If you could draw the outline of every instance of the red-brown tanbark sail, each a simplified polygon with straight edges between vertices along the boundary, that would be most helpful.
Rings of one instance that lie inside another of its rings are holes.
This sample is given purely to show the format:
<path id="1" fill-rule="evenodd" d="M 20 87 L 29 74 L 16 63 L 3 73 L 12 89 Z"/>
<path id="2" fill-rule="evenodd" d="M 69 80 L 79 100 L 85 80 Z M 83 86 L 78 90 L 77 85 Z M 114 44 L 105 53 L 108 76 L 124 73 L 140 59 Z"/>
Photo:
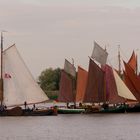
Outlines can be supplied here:
<path id="1" fill-rule="evenodd" d="M 129 78 L 125 71 L 123 73 L 124 77 L 124 81 L 126 85 L 132 93 L 134 95 L 139 102 L 140 100 L 140 93 L 138 93 L 138 92 L 135 88 L 132 82 Z"/>
<path id="2" fill-rule="evenodd" d="M 60 91 L 59 89 L 60 93 L 59 91 L 58 101 L 63 102 L 74 102 L 75 101 L 75 97 L 73 91 L 73 84 L 71 76 L 68 74 L 63 70 L 61 72 L 60 87 Z"/>
<path id="3" fill-rule="evenodd" d="M 136 72 L 137 70 L 137 55 L 136 57 L 134 50 L 127 64 Z"/>
<path id="4" fill-rule="evenodd" d="M 140 100 L 140 77 L 135 74 L 133 69 L 127 64 L 124 62 L 125 70 L 124 77 L 125 75 L 125 80 L 126 84 L 133 94 L 137 99 L 139 102 Z"/>
<path id="5" fill-rule="evenodd" d="M 78 70 L 77 81 L 76 96 L 76 102 L 83 102 L 84 97 L 85 93 L 85 92 L 87 81 L 88 72 L 79 66 L 78 65 Z"/>
<path id="6" fill-rule="evenodd" d="M 102 66 L 102 70 L 103 69 L 105 73 L 105 77 L 106 89 L 106 101 L 108 101 L 110 103 L 116 104 L 117 103 L 121 103 L 125 102 L 125 99 L 124 98 L 119 96 L 118 93 L 116 83 L 114 77 L 113 71 L 111 67 L 108 65 L 104 65 L 106 66 Z"/>
<path id="7" fill-rule="evenodd" d="M 104 73 L 100 67 L 91 59 L 90 58 L 89 67 L 87 82 L 86 90 L 84 98 L 84 102 L 94 103 L 95 102 L 104 102 L 105 100 L 105 88 L 104 77 Z"/>

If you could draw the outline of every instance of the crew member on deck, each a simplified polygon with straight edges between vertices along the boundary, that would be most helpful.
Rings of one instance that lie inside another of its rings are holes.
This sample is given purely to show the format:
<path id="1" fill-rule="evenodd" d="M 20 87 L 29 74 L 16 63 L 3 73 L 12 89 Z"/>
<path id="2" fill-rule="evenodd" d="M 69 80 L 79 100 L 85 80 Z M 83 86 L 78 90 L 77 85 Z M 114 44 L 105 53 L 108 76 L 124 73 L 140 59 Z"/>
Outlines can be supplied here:
<path id="1" fill-rule="evenodd" d="M 26 111 L 27 106 L 27 102 L 26 101 L 24 103 L 25 109 Z"/>
<path id="2" fill-rule="evenodd" d="M 36 108 L 34 103 L 33 106 L 33 110 L 37 109 Z"/>

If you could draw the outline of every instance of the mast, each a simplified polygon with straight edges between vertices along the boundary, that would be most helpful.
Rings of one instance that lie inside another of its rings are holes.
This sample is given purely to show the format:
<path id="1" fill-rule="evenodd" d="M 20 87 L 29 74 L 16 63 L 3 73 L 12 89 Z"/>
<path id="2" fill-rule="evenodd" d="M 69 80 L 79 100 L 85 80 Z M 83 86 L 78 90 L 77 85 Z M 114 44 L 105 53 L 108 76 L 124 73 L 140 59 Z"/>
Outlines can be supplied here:
<path id="1" fill-rule="evenodd" d="M 0 74 L 1 72 L 0 76 L 1 80 L 0 78 L 0 101 L 2 106 L 3 98 L 3 32 L 1 32 L 1 70 Z"/>
<path id="2" fill-rule="evenodd" d="M 136 75 L 138 75 L 138 54 L 137 56 L 138 53 L 136 55 Z M 138 49 L 136 50 L 138 51 Z"/>
<path id="3" fill-rule="evenodd" d="M 118 71 L 120 77 L 121 75 L 121 64 L 120 51 L 120 45 L 118 45 L 118 69 L 119 67 Z"/>
<path id="4" fill-rule="evenodd" d="M 138 61 L 137 63 L 138 60 L 136 55 L 136 75 L 138 75 Z"/>
<path id="5" fill-rule="evenodd" d="M 74 108 L 76 108 L 76 96 L 74 91 L 75 89 L 75 78 L 73 76 L 72 81 L 72 92 L 75 98 L 74 99 Z M 74 59 L 72 57 L 72 64 L 74 68 Z"/>
<path id="6" fill-rule="evenodd" d="M 1 79 L 3 79 L 3 74 L 2 76 L 3 70 L 3 55 L 2 57 L 3 49 L 3 32 L 1 32 Z"/>

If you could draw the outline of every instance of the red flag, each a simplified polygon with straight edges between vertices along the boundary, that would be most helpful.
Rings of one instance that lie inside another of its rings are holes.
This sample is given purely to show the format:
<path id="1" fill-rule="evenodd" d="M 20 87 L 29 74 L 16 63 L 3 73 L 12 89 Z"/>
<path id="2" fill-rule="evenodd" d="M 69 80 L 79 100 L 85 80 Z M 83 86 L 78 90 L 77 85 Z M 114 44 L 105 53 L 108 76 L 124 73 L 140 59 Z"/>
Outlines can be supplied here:
<path id="1" fill-rule="evenodd" d="M 5 73 L 4 78 L 11 78 L 11 75 L 7 73 Z"/>

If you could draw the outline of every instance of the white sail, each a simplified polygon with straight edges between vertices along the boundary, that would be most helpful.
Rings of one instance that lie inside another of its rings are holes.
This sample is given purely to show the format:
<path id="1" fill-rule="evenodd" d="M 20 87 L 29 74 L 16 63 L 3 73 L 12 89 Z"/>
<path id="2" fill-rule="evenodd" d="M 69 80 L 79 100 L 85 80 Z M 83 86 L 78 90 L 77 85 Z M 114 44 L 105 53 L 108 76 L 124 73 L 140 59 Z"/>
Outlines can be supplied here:
<path id="1" fill-rule="evenodd" d="M 4 87 L 4 98 L 3 103 L 8 106 L 11 106 L 23 104 L 26 100 L 27 104 L 32 103 L 37 103 L 42 102 L 48 100 L 48 98 L 44 92 L 41 89 L 37 83 L 36 83 L 31 74 L 27 68 L 25 64 L 17 50 L 15 45 L 14 45 L 10 47 L 3 52 L 3 69 Z"/>
<path id="2" fill-rule="evenodd" d="M 94 59 L 100 63 L 100 64 L 105 65 L 107 60 L 108 54 L 106 51 L 107 50 L 105 50 L 101 47 L 95 42 L 94 43 L 94 48 L 92 53 L 91 58 Z"/>
<path id="3" fill-rule="evenodd" d="M 118 95 L 125 98 L 125 99 L 136 100 L 136 98 L 134 96 L 124 83 L 119 76 L 115 70 L 113 68 L 113 72 L 116 84 L 118 93 Z"/>
<path id="4" fill-rule="evenodd" d="M 74 77 L 76 76 L 76 67 L 75 69 L 74 65 L 72 65 L 69 61 L 65 59 L 64 70 L 66 72 Z"/>

